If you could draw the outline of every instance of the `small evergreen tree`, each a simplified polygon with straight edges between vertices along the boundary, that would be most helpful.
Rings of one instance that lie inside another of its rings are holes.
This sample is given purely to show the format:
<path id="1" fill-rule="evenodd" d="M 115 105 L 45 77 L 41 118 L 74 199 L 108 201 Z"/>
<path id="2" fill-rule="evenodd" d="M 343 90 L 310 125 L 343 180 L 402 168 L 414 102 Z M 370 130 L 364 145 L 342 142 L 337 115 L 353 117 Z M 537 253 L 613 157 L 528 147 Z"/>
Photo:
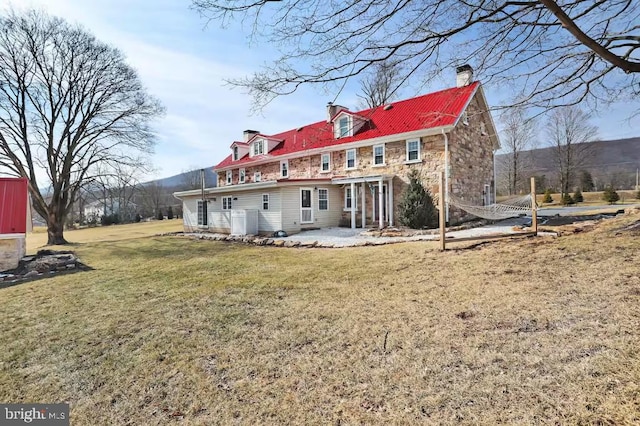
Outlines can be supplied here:
<path id="1" fill-rule="evenodd" d="M 553 202 L 553 197 L 552 199 L 551 193 L 552 193 L 550 188 L 547 188 L 544 193 L 544 197 L 543 198 L 542 203 L 548 204 Z"/>
<path id="2" fill-rule="evenodd" d="M 580 203 L 584 201 L 584 198 L 581 192 L 580 188 L 577 188 L 573 195 L 573 199 L 575 202 L 576 203 Z"/>
<path id="3" fill-rule="evenodd" d="M 158 210 L 156 218 L 158 220 L 163 220 L 164 218 L 164 217 L 163 213 L 161 209 L 158 209 Z"/>
<path id="4" fill-rule="evenodd" d="M 172 219 L 174 218 L 172 206 L 169 206 L 167 210 L 167 219 Z"/>
<path id="5" fill-rule="evenodd" d="M 142 218 L 140 214 L 138 213 L 136 213 L 135 218 L 136 219 L 134 219 L 136 223 L 137 223 L 141 222 Z"/>
<path id="6" fill-rule="evenodd" d="M 434 228 L 438 226 L 438 215 L 430 193 L 426 190 L 421 181 L 419 172 L 416 170 L 412 170 L 409 175 L 409 185 L 404 192 L 401 200 L 399 206 L 400 223 L 403 225 L 413 229 L 430 228 Z"/>
<path id="7" fill-rule="evenodd" d="M 562 197 L 562 201 L 561 199 L 562 205 L 569 205 L 574 204 L 574 200 L 573 199 L 569 193 L 565 193 Z"/>
<path id="8" fill-rule="evenodd" d="M 640 200 L 640 189 L 636 192 L 635 197 L 636 199 Z"/>
<path id="9" fill-rule="evenodd" d="M 620 199 L 619 195 L 611 186 L 607 186 L 604 191 L 603 194 L 602 199 L 610 204 L 614 204 L 615 203 Z"/>

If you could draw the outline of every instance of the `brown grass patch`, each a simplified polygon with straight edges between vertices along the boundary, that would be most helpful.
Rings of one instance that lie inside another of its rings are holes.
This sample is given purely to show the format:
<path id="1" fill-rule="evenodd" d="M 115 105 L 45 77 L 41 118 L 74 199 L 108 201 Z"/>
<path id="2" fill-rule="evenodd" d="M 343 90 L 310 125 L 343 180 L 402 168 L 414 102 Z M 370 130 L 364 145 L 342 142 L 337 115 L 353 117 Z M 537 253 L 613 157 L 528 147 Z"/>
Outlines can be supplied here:
<path id="1" fill-rule="evenodd" d="M 179 420 L 189 424 L 398 424 L 431 423 L 495 424 L 580 423 L 632 424 L 640 421 L 640 275 L 637 263 L 640 240 L 614 232 L 634 219 L 627 217 L 604 222 L 594 230 L 556 239 L 538 238 L 503 241 L 439 253 L 435 242 L 329 250 L 281 249 L 166 237 L 84 244 L 76 251 L 96 271 L 0 289 L 0 342 L 0 401 L 69 401 L 72 424 L 164 424 Z"/>

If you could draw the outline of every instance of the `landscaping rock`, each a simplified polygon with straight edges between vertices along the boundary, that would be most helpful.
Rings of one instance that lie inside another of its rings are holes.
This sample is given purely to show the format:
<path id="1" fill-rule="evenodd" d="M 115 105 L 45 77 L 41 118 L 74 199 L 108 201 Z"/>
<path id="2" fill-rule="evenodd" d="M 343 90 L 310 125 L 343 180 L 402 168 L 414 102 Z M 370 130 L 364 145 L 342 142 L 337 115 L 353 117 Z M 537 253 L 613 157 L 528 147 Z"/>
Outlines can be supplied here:
<path id="1" fill-rule="evenodd" d="M 274 241 L 273 245 L 277 247 L 283 247 L 285 245 L 285 241 L 283 240 L 278 240 Z"/>

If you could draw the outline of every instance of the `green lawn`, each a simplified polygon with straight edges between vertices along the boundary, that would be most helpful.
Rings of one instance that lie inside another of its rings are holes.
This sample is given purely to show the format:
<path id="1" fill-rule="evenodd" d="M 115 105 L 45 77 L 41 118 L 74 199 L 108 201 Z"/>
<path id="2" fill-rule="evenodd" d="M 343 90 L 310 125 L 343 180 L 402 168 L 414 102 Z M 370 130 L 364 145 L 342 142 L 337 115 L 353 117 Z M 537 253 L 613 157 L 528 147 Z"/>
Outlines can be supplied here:
<path id="1" fill-rule="evenodd" d="M 70 402 L 72 425 L 123 424 L 275 424 L 550 423 L 631 424 L 640 422 L 640 241 L 637 233 L 613 231 L 640 218 L 629 215 L 596 230 L 564 237 L 503 241 L 439 253 L 435 242 L 343 249 L 293 249 L 251 246 L 169 237 L 142 238 L 83 243 L 74 247 L 83 262 L 96 269 L 0 289 L 0 402 Z"/>

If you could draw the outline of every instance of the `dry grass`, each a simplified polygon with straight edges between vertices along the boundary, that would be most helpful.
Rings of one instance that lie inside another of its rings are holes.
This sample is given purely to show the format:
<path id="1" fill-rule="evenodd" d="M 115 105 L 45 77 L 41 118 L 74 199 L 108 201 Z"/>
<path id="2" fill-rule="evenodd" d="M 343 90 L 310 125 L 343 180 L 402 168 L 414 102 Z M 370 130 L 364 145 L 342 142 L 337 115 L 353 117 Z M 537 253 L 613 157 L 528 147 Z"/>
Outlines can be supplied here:
<path id="1" fill-rule="evenodd" d="M 435 242 L 330 250 L 277 249 L 166 237 L 82 244 L 77 251 L 96 270 L 0 289 L 0 342 L 0 401 L 70 401 L 72 424 L 165 424 L 180 420 L 188 424 L 411 424 L 415 423 L 516 424 L 637 424 L 640 420 L 640 276 L 637 254 L 640 250 L 638 234 L 612 231 L 639 220 L 629 216 L 609 221 L 606 226 L 567 237 L 504 241 L 440 253 Z"/>
<path id="2" fill-rule="evenodd" d="M 183 223 L 182 219 L 175 219 L 171 220 L 155 221 L 101 227 L 85 228 L 74 230 L 65 230 L 64 234 L 66 240 L 73 244 L 80 244 L 104 241 L 118 241 L 151 236 L 162 233 L 179 231 L 183 231 Z M 47 231 L 45 227 L 36 227 L 32 233 L 28 234 L 27 239 L 27 248 L 28 252 L 33 252 L 47 244 Z"/>

